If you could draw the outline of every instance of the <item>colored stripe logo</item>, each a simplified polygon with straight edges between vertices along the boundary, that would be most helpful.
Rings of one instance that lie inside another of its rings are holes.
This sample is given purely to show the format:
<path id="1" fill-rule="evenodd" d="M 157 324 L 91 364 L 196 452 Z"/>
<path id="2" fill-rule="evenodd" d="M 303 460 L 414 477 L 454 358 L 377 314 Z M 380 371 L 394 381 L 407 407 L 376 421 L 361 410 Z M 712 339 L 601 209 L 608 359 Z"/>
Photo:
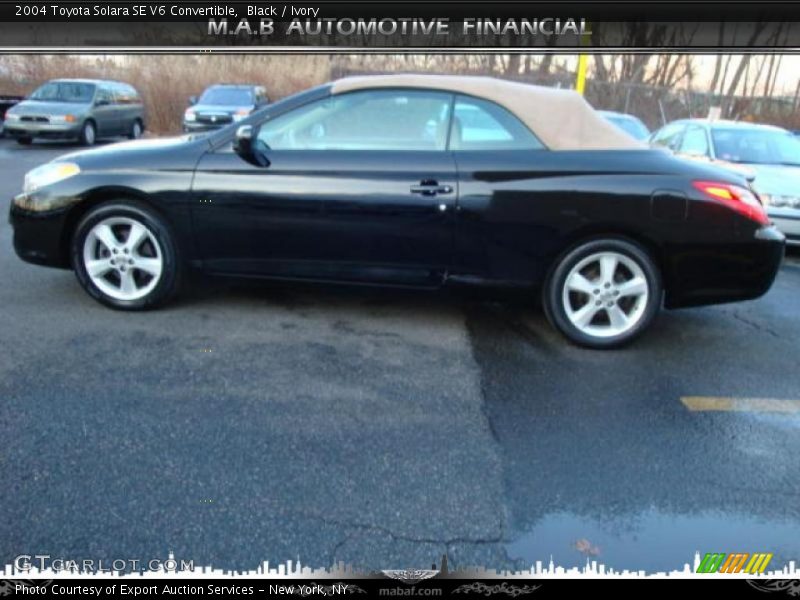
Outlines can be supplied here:
<path id="1" fill-rule="evenodd" d="M 772 558 L 773 553 L 734 553 L 730 554 L 720 553 L 706 553 L 695 572 L 700 573 L 724 573 L 733 574 L 743 572 L 749 574 L 763 574 Z"/>

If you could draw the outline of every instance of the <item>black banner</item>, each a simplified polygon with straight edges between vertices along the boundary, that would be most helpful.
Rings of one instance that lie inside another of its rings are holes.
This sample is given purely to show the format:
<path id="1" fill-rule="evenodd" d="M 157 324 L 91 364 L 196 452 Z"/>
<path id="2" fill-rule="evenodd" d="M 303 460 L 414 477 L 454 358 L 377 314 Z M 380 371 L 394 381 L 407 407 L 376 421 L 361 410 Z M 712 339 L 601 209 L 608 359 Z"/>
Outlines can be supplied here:
<path id="1" fill-rule="evenodd" d="M 417 598 L 526 598 L 561 597 L 565 594 L 597 594 L 613 585 L 614 590 L 642 594 L 654 592 L 653 580 L 621 579 L 595 579 L 591 580 L 503 578 L 491 579 L 462 579 L 440 576 L 423 580 L 410 579 L 404 580 L 381 575 L 372 577 L 323 579 L 238 579 L 178 578 L 172 579 L 150 578 L 117 578 L 103 577 L 83 579 L 29 580 L 0 580 L 0 589 L 6 596 L 49 597 L 88 597 L 103 598 L 123 596 L 135 598 L 151 598 L 167 596 L 202 596 L 271 597 L 282 596 L 306 598 L 340 597 L 347 598 Z M 780 598 L 796 596 L 800 580 L 753 580 L 733 579 L 722 576 L 714 579 L 657 579 L 660 591 L 671 593 L 686 591 L 695 594 L 730 594 L 736 597 L 768 597 Z"/>
<path id="2" fill-rule="evenodd" d="M 542 3 L 426 2 L 318 2 L 309 4 L 242 2 L 163 2 L 143 0 L 138 2 L 58 2 L 44 1 L 0 3 L 0 50 L 34 50 L 38 48 L 79 47 L 131 49 L 164 48 L 168 49 L 201 48 L 249 51 L 270 48 L 319 48 L 345 50 L 438 48 L 520 50 L 598 50 L 656 48 L 663 50 L 689 48 L 697 51 L 723 49 L 763 50 L 800 46 L 800 7 L 792 3 L 649 2 L 645 3 L 549 2 Z"/>

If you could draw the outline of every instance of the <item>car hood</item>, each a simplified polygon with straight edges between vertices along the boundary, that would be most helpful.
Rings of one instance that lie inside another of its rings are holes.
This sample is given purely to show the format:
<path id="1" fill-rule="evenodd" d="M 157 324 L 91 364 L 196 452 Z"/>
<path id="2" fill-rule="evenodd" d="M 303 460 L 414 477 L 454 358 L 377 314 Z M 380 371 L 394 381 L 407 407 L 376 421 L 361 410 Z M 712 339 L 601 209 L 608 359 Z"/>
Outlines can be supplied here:
<path id="1" fill-rule="evenodd" d="M 91 107 L 91 103 L 50 102 L 34 100 L 23 100 L 8 110 L 9 114 L 15 114 L 35 116 L 78 114 L 88 111 Z"/>
<path id="2" fill-rule="evenodd" d="M 707 156 L 678 153 L 675 155 L 682 159 L 702 164 L 712 165 L 745 177 L 746 179 L 751 180 L 755 177 L 755 172 L 750 165 L 738 163 L 716 158 L 713 159 Z"/>
<path id="3" fill-rule="evenodd" d="M 197 113 L 207 113 L 228 114 L 232 114 L 240 110 L 253 110 L 254 105 L 223 105 L 201 104 L 196 104 L 190 107 L 190 109 Z"/>
<path id="4" fill-rule="evenodd" d="M 752 184 L 756 190 L 763 193 L 773 195 L 800 196 L 800 167 L 777 165 L 766 165 L 754 164 L 750 166 L 755 173 L 755 179 Z"/>
<path id="5" fill-rule="evenodd" d="M 85 170 L 154 168 L 158 169 L 181 168 L 187 165 L 194 165 L 201 154 L 209 149 L 208 139 L 202 135 L 186 135 L 177 137 L 138 140 L 118 143 L 66 154 L 54 159 L 54 162 L 72 161 Z"/>

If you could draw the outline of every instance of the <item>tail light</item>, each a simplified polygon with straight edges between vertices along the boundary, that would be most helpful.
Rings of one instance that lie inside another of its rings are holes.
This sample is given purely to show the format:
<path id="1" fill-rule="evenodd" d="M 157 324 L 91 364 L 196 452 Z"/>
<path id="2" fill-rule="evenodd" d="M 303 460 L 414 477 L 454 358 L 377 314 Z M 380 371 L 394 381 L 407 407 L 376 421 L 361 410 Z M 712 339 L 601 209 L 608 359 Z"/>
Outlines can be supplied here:
<path id="1" fill-rule="evenodd" d="M 710 181 L 694 181 L 692 185 L 706 196 L 728 207 L 747 218 L 762 225 L 769 225 L 769 219 L 761 203 L 755 193 L 741 186 L 726 183 Z"/>

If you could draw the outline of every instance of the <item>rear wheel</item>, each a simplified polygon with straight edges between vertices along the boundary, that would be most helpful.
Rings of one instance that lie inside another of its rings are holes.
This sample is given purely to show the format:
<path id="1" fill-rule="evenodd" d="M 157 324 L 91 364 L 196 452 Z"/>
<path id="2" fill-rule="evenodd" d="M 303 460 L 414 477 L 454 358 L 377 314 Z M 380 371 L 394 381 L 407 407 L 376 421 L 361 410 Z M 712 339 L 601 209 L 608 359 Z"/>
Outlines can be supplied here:
<path id="1" fill-rule="evenodd" d="M 173 238 L 166 224 L 155 212 L 137 203 L 124 202 L 104 204 L 94 209 L 81 220 L 73 237 L 71 252 L 72 263 L 80 283 L 93 298 L 113 308 L 135 310 L 152 308 L 166 301 L 176 293 L 180 280 L 180 272 L 177 249 Z"/>
<path id="2" fill-rule="evenodd" d="M 138 139 L 142 136 L 144 129 L 141 121 L 137 119 L 133 122 L 128 137 L 132 140 Z"/>
<path id="3" fill-rule="evenodd" d="M 579 245 L 560 259 L 545 288 L 544 299 L 546 314 L 553 325 L 574 343 L 591 348 L 607 348 L 620 346 L 631 341 L 649 326 L 661 306 L 662 290 L 659 274 L 654 262 L 645 250 L 636 244 L 623 239 L 608 238 L 593 240 Z"/>

